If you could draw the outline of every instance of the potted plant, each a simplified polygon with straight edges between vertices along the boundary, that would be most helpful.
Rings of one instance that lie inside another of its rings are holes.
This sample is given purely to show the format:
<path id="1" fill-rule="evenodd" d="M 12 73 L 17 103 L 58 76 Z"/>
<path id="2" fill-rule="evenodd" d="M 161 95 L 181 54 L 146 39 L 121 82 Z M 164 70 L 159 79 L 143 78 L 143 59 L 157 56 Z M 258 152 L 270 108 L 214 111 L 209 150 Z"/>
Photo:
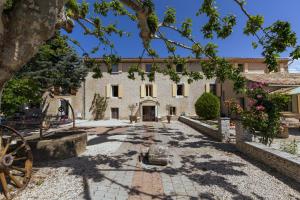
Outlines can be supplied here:
<path id="1" fill-rule="evenodd" d="M 169 124 L 171 120 L 171 117 L 170 108 L 173 106 L 169 104 L 166 105 L 167 115 L 167 120 Z"/>
<path id="2" fill-rule="evenodd" d="M 137 122 L 137 117 L 133 114 L 136 107 L 136 105 L 134 104 L 132 104 L 128 106 L 130 111 L 130 117 L 129 115 L 130 123 L 132 123 L 133 121 Z"/>

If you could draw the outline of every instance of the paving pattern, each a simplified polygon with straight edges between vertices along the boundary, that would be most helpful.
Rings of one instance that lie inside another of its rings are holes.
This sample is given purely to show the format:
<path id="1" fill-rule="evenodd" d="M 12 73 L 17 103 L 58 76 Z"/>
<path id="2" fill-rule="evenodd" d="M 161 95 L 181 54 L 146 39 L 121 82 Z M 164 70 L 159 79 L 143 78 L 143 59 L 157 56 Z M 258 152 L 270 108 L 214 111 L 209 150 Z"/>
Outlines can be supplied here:
<path id="1" fill-rule="evenodd" d="M 102 130 L 97 130 L 90 134 L 86 153 L 79 158 L 73 158 L 47 165 L 47 167 L 42 167 L 37 171 L 35 176 L 43 174 L 47 177 L 43 180 L 42 184 L 36 184 L 25 190 L 18 199 L 74 199 L 117 200 L 128 199 L 132 200 L 163 199 L 243 199 L 284 199 L 300 200 L 300 184 L 295 183 L 273 171 L 267 167 L 241 156 L 232 145 L 215 142 L 207 138 L 191 128 L 179 122 L 175 121 L 170 124 L 162 123 L 139 123 L 129 127 L 119 127 Z M 139 162 L 139 154 L 147 149 L 153 143 L 163 145 L 168 147 L 170 155 L 170 163 L 167 167 L 152 166 Z M 64 182 L 63 191 L 59 190 Z"/>

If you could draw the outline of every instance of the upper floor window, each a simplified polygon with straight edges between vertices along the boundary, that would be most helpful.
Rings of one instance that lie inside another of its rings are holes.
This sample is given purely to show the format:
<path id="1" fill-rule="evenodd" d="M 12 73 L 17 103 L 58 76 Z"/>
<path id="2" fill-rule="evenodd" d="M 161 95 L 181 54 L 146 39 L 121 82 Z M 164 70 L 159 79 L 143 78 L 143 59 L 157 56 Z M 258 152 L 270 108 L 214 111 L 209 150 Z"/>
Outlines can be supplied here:
<path id="1" fill-rule="evenodd" d="M 150 73 L 152 68 L 152 64 L 147 64 L 146 63 L 145 68 L 146 73 Z"/>
<path id="2" fill-rule="evenodd" d="M 244 64 L 238 64 L 238 69 L 241 71 L 239 72 L 244 72 Z"/>
<path id="3" fill-rule="evenodd" d="M 149 84 L 150 85 L 145 85 L 145 96 L 149 97 L 153 97 L 153 85 Z"/>
<path id="4" fill-rule="evenodd" d="M 176 72 L 178 73 L 182 73 L 183 71 L 183 64 L 177 64 L 176 67 Z"/>
<path id="5" fill-rule="evenodd" d="M 183 96 L 184 94 L 184 85 L 182 84 L 177 84 L 177 96 Z"/>
<path id="6" fill-rule="evenodd" d="M 117 85 L 112 85 L 111 87 L 112 91 L 111 89 L 112 93 L 112 97 L 119 97 L 119 86 Z"/>
<path id="7" fill-rule="evenodd" d="M 113 64 L 112 67 L 112 73 L 118 73 L 118 64 Z"/>

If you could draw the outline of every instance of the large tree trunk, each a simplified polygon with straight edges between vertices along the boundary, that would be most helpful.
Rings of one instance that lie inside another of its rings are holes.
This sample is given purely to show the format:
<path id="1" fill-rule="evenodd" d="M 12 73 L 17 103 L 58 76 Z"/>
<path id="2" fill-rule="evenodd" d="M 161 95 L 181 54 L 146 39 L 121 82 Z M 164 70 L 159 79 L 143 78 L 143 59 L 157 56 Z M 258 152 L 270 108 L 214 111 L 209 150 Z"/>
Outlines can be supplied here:
<path id="1" fill-rule="evenodd" d="M 27 0 L 15 1 L 17 2 L 13 9 L 8 12 L 3 12 L 4 0 L 0 0 L 0 91 L 2 91 L 6 82 L 12 78 L 16 71 L 17 71 L 29 61 L 37 52 L 40 46 L 53 35 L 57 27 L 56 25 L 61 22 L 65 0 Z"/>

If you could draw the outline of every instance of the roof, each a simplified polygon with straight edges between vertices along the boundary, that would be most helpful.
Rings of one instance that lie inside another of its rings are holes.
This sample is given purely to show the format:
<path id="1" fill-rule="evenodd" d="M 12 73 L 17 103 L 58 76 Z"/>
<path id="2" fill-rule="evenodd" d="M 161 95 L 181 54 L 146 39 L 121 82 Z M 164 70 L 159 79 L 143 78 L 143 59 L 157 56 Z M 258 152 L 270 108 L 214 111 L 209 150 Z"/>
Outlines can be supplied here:
<path id="1" fill-rule="evenodd" d="M 292 73 L 278 73 L 260 74 L 246 74 L 248 73 L 244 74 L 244 75 L 246 79 L 255 82 L 263 82 L 267 84 L 277 86 L 275 85 L 282 86 L 290 86 L 288 85 L 295 86 L 300 86 L 300 73 L 290 74 Z"/>
<path id="2" fill-rule="evenodd" d="M 157 63 L 161 63 L 169 59 L 170 58 L 141 58 L 143 59 L 137 58 L 121 58 L 121 63 L 136 63 L 140 62 L 145 63 L 151 63 L 155 62 Z M 246 63 L 263 63 L 265 60 L 265 58 L 253 58 L 235 57 L 225 57 L 226 60 L 233 63 L 237 63 L 241 62 Z M 189 63 L 197 62 L 205 60 L 210 60 L 207 58 L 198 59 L 196 58 L 187 58 Z M 279 58 L 278 61 L 280 63 L 288 63 L 290 60 L 290 58 Z M 101 58 L 94 58 L 100 62 L 101 62 L 104 60 Z"/>

